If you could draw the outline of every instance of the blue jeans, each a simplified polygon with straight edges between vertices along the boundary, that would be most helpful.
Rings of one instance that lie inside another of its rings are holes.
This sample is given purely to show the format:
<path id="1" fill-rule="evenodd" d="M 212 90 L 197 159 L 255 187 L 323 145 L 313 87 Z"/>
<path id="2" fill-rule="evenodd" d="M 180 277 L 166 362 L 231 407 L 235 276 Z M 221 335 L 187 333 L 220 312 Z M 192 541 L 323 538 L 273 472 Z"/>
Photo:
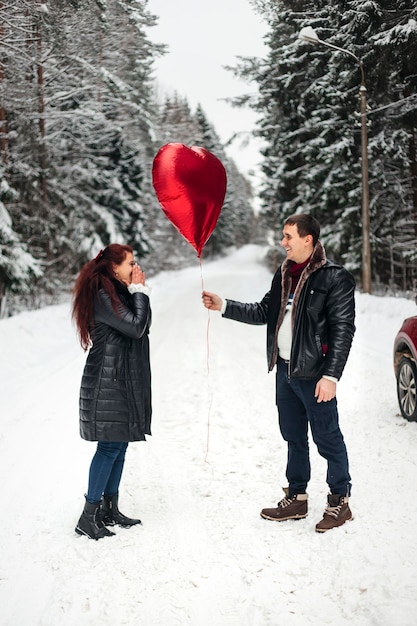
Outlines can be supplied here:
<path id="1" fill-rule="evenodd" d="M 101 501 L 103 494 L 110 496 L 117 495 L 123 470 L 125 456 L 128 445 L 128 442 L 98 442 L 97 449 L 90 466 L 88 490 L 86 500 L 91 503 L 96 503 Z"/>
<path id="2" fill-rule="evenodd" d="M 327 460 L 327 483 L 332 494 L 350 495 L 351 487 L 347 452 L 342 433 L 339 427 L 339 421 L 336 398 L 330 401 L 318 403 L 314 395 L 317 379 L 307 380 L 288 378 L 288 365 L 280 358 L 277 366 L 276 389 L 276 398 L 281 433 L 288 446 L 288 454 L 286 476 L 288 480 L 290 497 L 298 493 L 305 493 L 311 472 L 309 454 L 308 431 L 308 424 L 310 424 L 311 434 L 320 455 Z"/>

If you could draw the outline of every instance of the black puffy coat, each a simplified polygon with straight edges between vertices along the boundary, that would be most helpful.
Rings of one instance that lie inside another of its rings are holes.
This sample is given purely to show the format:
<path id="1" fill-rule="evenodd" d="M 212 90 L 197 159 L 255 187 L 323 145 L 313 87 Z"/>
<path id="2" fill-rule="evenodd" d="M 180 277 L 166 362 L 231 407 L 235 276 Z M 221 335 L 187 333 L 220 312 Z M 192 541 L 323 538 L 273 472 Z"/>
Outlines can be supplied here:
<path id="1" fill-rule="evenodd" d="M 355 284 L 353 276 L 341 266 L 327 260 L 322 246 L 319 241 L 314 250 L 309 264 L 304 271 L 295 291 L 292 309 L 292 343 L 289 370 L 290 376 L 303 379 L 316 379 L 324 374 L 340 379 L 348 357 L 355 329 L 355 302 L 354 298 Z M 267 348 L 268 370 L 272 370 L 276 363 L 278 355 L 277 340 L 278 332 L 283 320 L 291 284 L 288 261 L 284 262 L 273 277 L 270 290 L 259 303 L 249 304 L 228 300 L 224 317 L 251 324 L 267 324 Z"/>
<path id="2" fill-rule="evenodd" d="M 148 336 L 151 319 L 151 313 L 149 297 L 143 293 L 130 294 L 127 287 L 115 280 L 120 303 L 116 312 L 113 308 L 109 295 L 101 288 L 96 299 L 94 311 L 95 324 L 91 332 L 92 346 L 89 352 L 81 381 L 80 398 L 80 433 L 82 438 L 91 441 L 104 441 L 125 442 L 145 440 L 145 435 L 151 435 L 151 379 Z"/>

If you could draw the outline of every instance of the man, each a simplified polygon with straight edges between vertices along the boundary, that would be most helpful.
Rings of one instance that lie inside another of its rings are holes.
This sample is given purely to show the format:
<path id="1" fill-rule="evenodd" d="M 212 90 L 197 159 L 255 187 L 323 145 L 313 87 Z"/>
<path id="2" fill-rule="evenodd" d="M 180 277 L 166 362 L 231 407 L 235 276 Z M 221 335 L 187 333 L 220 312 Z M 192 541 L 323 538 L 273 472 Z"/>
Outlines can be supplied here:
<path id="1" fill-rule="evenodd" d="M 336 387 L 346 363 L 354 334 L 355 303 L 354 298 L 355 282 L 351 274 L 340 265 L 327 260 L 325 251 L 319 240 L 320 226 L 315 218 L 307 214 L 299 214 L 286 219 L 281 244 L 286 250 L 286 259 L 273 277 L 271 289 L 260 302 L 251 304 L 222 299 L 216 294 L 204 291 L 202 295 L 204 307 L 221 311 L 223 317 L 250 324 L 267 324 L 267 355 L 269 372 L 276 366 L 276 396 L 281 434 L 287 443 L 288 451 L 286 474 L 289 486 L 284 488 L 285 496 L 274 508 L 262 509 L 261 516 L 266 519 L 276 521 L 305 518 L 308 512 L 307 485 L 310 479 L 310 466 L 308 442 L 308 424 L 319 452 L 327 461 L 327 481 L 330 492 L 323 518 L 316 526 L 316 531 L 321 532 L 340 526 L 353 517 L 348 504 L 351 488 L 347 452 L 339 424 L 336 396 Z"/>

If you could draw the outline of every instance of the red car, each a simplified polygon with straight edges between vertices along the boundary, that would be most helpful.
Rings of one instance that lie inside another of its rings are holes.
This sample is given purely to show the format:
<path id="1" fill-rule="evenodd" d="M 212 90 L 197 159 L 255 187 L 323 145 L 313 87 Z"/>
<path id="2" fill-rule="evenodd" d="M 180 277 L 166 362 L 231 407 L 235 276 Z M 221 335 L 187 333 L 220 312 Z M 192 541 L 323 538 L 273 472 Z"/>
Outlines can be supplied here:
<path id="1" fill-rule="evenodd" d="M 400 410 L 403 417 L 410 421 L 417 421 L 417 401 L 416 397 L 417 377 L 417 315 L 409 318 L 405 319 L 394 341 L 394 369 L 397 381 L 397 393 Z"/>

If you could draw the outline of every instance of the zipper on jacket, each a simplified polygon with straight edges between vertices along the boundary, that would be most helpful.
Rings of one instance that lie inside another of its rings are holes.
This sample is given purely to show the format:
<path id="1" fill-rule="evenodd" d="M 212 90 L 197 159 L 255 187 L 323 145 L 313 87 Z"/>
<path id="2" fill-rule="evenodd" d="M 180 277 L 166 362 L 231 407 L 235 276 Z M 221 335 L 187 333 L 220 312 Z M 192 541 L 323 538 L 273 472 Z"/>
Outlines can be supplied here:
<path id="1" fill-rule="evenodd" d="M 311 276 L 309 276 L 301 290 L 299 300 L 297 304 L 297 308 L 295 312 L 294 326 L 292 334 L 292 341 L 291 345 L 290 358 L 287 365 L 287 371 L 288 381 L 291 377 L 290 373 L 290 369 L 292 354 L 293 344 L 293 340 L 296 334 L 299 324 L 300 314 L 300 310 L 305 301 L 307 290 L 310 280 Z"/>

